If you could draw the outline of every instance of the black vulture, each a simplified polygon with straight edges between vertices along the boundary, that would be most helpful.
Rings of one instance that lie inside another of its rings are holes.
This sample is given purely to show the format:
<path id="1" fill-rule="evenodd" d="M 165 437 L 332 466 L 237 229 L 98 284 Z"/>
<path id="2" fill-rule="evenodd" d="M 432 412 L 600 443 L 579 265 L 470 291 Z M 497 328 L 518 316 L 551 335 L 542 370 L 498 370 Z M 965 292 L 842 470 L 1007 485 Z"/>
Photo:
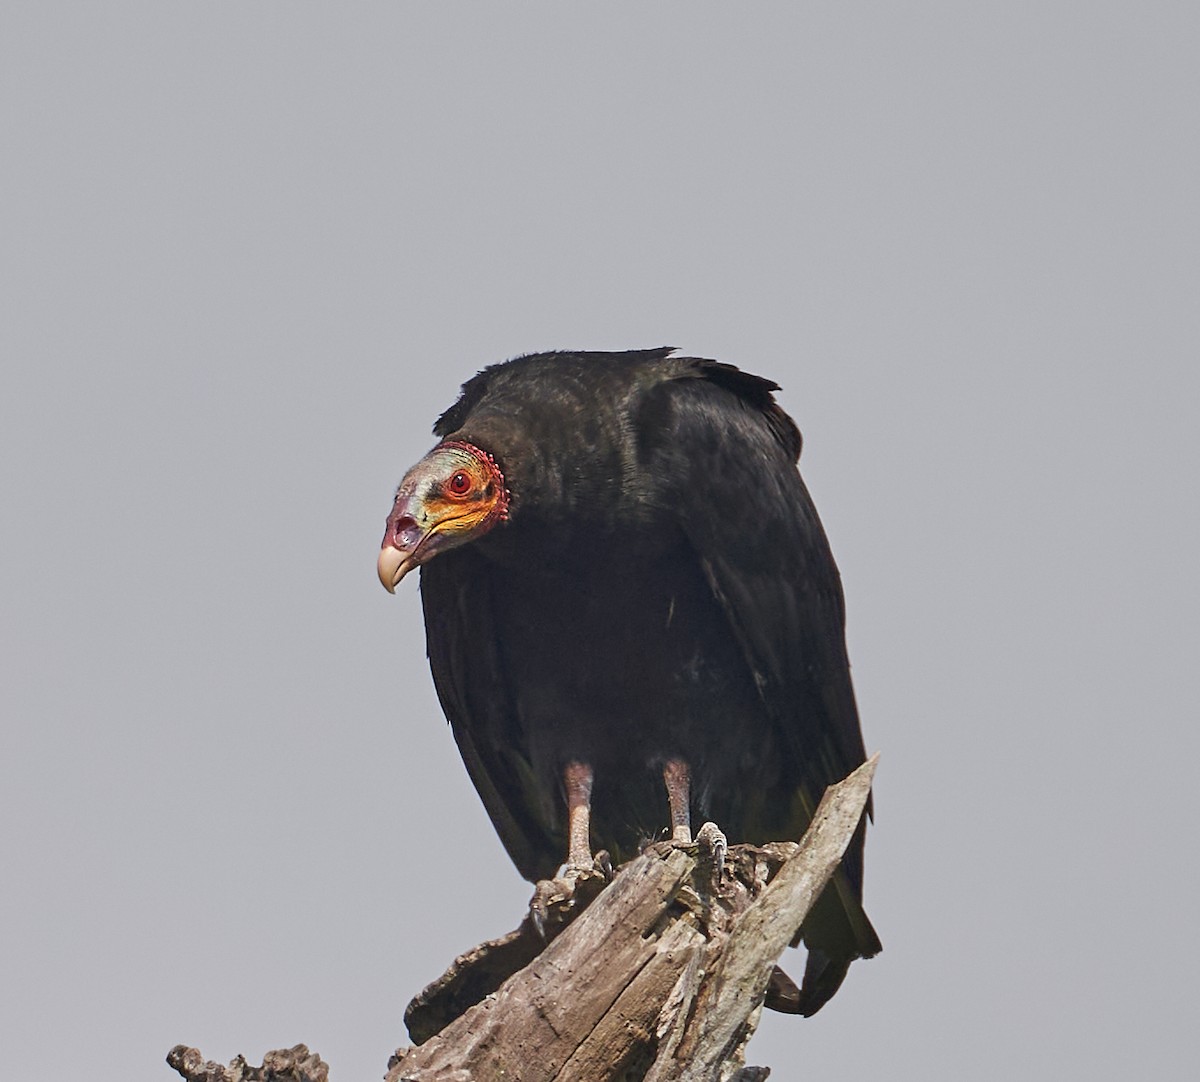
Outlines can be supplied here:
<path id="1" fill-rule="evenodd" d="M 481 370 L 433 427 L 440 443 L 404 475 L 388 518 L 377 570 L 389 592 L 418 565 L 429 658 L 436 689 L 471 778 L 514 864 L 532 882 L 552 876 L 561 864 L 591 868 L 593 845 L 620 861 L 669 829 L 675 840 L 688 841 L 693 812 L 716 823 L 732 843 L 800 838 L 824 790 L 865 760 L 844 639 L 844 605 L 840 577 L 812 501 L 796 468 L 802 436 L 773 398 L 777 384 L 726 364 L 658 349 L 624 352 L 552 352 L 525 356 Z M 851 961 L 880 951 L 880 942 L 862 908 L 864 819 L 840 868 L 801 929 L 810 956 L 795 1012 L 811 1015 L 837 990 Z"/>

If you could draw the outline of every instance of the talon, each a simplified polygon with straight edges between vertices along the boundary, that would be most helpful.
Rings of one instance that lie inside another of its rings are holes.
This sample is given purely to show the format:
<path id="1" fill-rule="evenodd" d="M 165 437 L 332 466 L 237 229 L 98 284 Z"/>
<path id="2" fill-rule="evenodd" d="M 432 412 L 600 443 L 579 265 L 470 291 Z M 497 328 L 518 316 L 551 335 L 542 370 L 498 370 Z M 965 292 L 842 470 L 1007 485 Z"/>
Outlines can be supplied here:
<path id="1" fill-rule="evenodd" d="M 553 879 L 541 880 L 536 883 L 534 893 L 529 904 L 529 918 L 538 936 L 544 941 L 550 940 L 550 924 L 553 916 L 561 924 L 560 916 L 551 912 L 553 906 L 561 906 L 568 908 L 573 904 L 574 880 L 566 877 L 557 877 Z"/>
<path id="2" fill-rule="evenodd" d="M 728 845 L 727 838 L 715 823 L 707 822 L 700 828 L 696 838 L 699 854 L 697 871 L 698 880 L 710 884 L 710 894 L 718 891 L 723 874 Z"/>

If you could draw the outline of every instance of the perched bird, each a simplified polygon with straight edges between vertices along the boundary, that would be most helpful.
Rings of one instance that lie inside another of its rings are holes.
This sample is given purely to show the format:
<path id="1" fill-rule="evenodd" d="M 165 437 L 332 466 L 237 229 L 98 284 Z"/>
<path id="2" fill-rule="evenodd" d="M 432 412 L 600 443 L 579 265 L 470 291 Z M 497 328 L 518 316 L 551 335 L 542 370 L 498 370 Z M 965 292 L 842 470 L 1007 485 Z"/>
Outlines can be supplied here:
<path id="1" fill-rule="evenodd" d="M 822 527 L 798 470 L 801 433 L 772 397 L 778 385 L 725 364 L 659 349 L 624 352 L 557 352 L 524 356 L 480 371 L 433 427 L 441 442 L 403 476 L 387 521 L 377 572 L 389 592 L 418 565 L 431 671 L 439 697 L 473 782 L 516 868 L 532 882 L 553 876 L 558 867 L 591 868 L 593 844 L 622 860 L 670 827 L 672 838 L 688 842 L 693 812 L 717 823 L 731 843 L 799 839 L 825 789 L 863 762 L 865 754 L 845 651 L 843 589 Z M 880 943 L 862 908 L 864 819 L 841 865 L 801 929 L 809 954 L 802 988 L 788 1009 L 811 1015 L 837 990 L 852 960 L 879 952 Z"/>

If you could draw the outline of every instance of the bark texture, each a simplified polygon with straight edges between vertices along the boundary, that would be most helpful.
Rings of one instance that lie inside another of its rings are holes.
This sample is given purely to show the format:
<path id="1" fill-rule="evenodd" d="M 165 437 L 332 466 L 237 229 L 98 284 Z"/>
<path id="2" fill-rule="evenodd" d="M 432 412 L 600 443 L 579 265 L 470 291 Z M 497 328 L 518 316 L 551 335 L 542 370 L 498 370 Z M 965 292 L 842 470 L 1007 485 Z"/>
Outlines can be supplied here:
<path id="1" fill-rule="evenodd" d="M 239 1054 L 227 1067 L 205 1059 L 197 1049 L 178 1044 L 167 1056 L 167 1063 L 189 1082 L 328 1082 L 328 1067 L 316 1053 L 310 1053 L 305 1045 L 299 1044 L 289 1049 L 272 1051 L 265 1054 L 262 1067 L 253 1067 Z"/>

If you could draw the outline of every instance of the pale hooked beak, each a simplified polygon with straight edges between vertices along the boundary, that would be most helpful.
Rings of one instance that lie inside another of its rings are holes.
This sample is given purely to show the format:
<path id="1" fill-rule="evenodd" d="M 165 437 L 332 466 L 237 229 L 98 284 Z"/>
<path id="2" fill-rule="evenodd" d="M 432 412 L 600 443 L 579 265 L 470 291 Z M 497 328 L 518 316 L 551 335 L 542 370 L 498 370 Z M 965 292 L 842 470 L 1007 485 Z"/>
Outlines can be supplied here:
<path id="1" fill-rule="evenodd" d="M 406 491 L 402 488 L 398 493 L 392 510 L 388 517 L 377 565 L 378 575 L 382 585 L 390 593 L 394 593 L 396 587 L 405 575 L 431 554 L 423 551 L 432 537 L 424 521 L 425 517 L 420 502 L 411 491 Z"/>
<path id="2" fill-rule="evenodd" d="M 381 548 L 377 567 L 379 579 L 386 590 L 390 593 L 394 593 L 396 587 L 408 572 L 418 564 L 414 553 L 401 551 L 390 545 Z"/>

